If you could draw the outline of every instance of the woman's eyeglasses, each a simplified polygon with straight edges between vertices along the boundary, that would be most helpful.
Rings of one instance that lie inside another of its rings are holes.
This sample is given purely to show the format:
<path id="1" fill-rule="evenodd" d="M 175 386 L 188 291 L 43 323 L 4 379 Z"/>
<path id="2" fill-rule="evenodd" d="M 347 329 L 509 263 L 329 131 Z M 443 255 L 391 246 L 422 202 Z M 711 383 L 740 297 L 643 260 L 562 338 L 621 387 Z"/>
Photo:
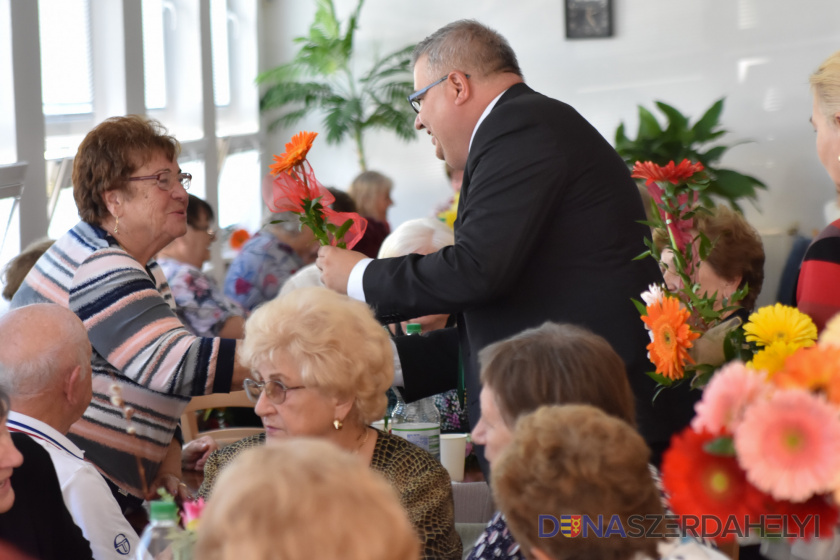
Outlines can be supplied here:
<path id="1" fill-rule="evenodd" d="M 276 380 L 270 380 L 263 382 L 258 382 L 252 379 L 246 379 L 243 384 L 246 394 L 251 401 L 256 403 L 264 389 L 269 401 L 279 406 L 285 402 L 288 391 L 306 388 L 305 386 L 287 387 L 280 381 Z"/>
<path id="2" fill-rule="evenodd" d="M 197 231 L 206 233 L 210 238 L 215 239 L 217 234 L 215 229 L 208 227 L 204 228 L 195 226 L 188 223 L 188 226 Z"/>
<path id="3" fill-rule="evenodd" d="M 127 180 L 134 181 L 155 180 L 158 188 L 163 191 L 170 191 L 177 182 L 183 186 L 185 190 L 189 189 L 190 183 L 193 176 L 189 173 L 178 173 L 176 176 L 176 181 L 172 180 L 171 171 L 167 171 L 155 175 L 136 177 L 132 177 Z"/>

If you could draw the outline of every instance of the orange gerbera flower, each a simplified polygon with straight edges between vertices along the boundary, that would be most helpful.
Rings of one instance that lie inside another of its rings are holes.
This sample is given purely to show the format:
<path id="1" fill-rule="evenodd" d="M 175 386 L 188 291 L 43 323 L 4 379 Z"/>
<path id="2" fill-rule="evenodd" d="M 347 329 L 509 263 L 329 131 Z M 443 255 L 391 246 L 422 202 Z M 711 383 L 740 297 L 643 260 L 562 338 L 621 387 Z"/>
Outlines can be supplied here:
<path id="1" fill-rule="evenodd" d="M 799 388 L 814 391 L 824 392 L 830 402 L 840 404 L 840 348 L 831 346 L 818 345 L 814 347 L 800 350 L 786 359 L 784 368 L 773 376 L 772 381 L 775 385 L 784 388 Z"/>
<path id="2" fill-rule="evenodd" d="M 248 231 L 244 229 L 237 229 L 231 233 L 229 241 L 231 248 L 235 250 L 239 250 L 251 237 Z"/>
<path id="3" fill-rule="evenodd" d="M 674 160 L 670 161 L 666 166 L 660 166 L 650 161 L 642 162 L 636 161 L 631 177 L 645 179 L 647 183 L 668 181 L 675 185 L 685 180 L 690 178 L 696 173 L 704 170 L 703 164 L 699 162 L 693 163 L 689 159 L 684 159 L 679 165 L 675 165 Z"/>
<path id="4" fill-rule="evenodd" d="M 286 152 L 278 156 L 274 156 L 275 163 L 269 166 L 272 174 L 276 176 L 283 172 L 287 172 L 295 166 L 300 164 L 305 160 L 309 150 L 311 149 L 313 142 L 318 133 L 302 131 L 292 137 L 290 142 L 285 145 Z"/>
<path id="5" fill-rule="evenodd" d="M 700 336 L 699 333 L 693 332 L 687 322 L 691 313 L 686 309 L 681 309 L 679 299 L 672 297 L 665 297 L 660 301 L 646 307 L 647 316 L 641 317 L 652 334 L 652 341 L 647 347 L 650 353 L 650 358 L 656 367 L 656 372 L 671 379 L 681 379 L 684 374 L 684 367 L 686 363 L 695 363 L 686 350 L 693 346 L 692 341 Z"/>

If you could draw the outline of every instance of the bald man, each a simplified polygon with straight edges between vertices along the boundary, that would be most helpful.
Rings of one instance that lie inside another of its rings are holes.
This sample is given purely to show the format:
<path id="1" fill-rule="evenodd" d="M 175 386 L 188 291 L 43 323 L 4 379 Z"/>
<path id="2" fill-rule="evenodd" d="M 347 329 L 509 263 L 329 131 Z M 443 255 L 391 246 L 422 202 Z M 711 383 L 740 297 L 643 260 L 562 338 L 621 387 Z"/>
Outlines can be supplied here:
<path id="1" fill-rule="evenodd" d="M 26 433 L 48 452 L 57 473 L 65 505 L 89 542 L 95 559 L 122 559 L 133 556 L 139 538 L 126 520 L 104 479 L 91 463 L 84 461 L 84 452 L 66 437 L 71 425 L 78 420 L 89 405 L 92 397 L 91 370 L 91 348 L 86 329 L 74 313 L 56 304 L 35 304 L 12 310 L 0 318 L 0 385 L 11 397 L 11 410 L 7 423 L 10 431 Z"/>

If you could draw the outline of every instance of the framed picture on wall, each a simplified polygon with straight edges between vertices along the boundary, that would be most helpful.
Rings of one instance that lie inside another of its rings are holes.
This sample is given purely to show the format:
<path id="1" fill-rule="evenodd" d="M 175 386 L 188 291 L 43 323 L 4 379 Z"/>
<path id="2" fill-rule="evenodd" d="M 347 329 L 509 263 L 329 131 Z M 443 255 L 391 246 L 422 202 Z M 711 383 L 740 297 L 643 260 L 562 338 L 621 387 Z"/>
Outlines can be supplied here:
<path id="1" fill-rule="evenodd" d="M 565 0 L 566 38 L 573 39 L 605 38 L 613 36 L 613 25 L 612 0 Z"/>

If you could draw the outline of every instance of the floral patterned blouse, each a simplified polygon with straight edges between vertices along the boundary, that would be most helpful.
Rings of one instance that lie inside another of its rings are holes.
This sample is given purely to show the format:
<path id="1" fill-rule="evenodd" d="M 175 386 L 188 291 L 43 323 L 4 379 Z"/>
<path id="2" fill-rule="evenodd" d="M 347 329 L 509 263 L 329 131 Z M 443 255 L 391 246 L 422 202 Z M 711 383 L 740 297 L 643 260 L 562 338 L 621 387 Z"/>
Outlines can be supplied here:
<path id="1" fill-rule="evenodd" d="M 251 312 L 258 305 L 275 297 L 286 280 L 303 267 L 304 263 L 288 245 L 280 241 L 269 232 L 261 231 L 246 242 L 231 264 L 227 274 L 223 293 Z"/>
<path id="2" fill-rule="evenodd" d="M 156 260 L 164 273 L 177 306 L 176 313 L 188 329 L 197 336 L 210 337 L 217 337 L 226 320 L 234 316 L 246 316 L 246 311 L 236 302 L 225 296 L 213 278 L 192 265 L 169 258 L 162 257 Z"/>

